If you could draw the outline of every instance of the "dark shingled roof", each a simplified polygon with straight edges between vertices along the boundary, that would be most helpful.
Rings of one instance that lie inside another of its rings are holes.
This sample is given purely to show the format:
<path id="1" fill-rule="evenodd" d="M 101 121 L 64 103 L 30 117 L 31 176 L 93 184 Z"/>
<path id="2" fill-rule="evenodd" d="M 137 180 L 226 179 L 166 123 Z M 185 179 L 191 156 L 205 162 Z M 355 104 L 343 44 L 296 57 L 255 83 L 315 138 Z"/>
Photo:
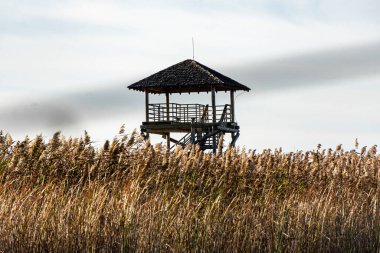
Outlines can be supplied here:
<path id="1" fill-rule="evenodd" d="M 205 92 L 210 91 L 214 86 L 216 91 L 241 90 L 249 91 L 249 88 L 226 76 L 225 76 L 218 72 L 203 65 L 196 61 L 188 59 L 167 68 L 156 73 L 133 84 L 128 86 L 129 89 L 140 91 L 144 91 L 146 90 L 151 93 L 167 93 L 165 92 L 174 93 L 197 92 Z"/>

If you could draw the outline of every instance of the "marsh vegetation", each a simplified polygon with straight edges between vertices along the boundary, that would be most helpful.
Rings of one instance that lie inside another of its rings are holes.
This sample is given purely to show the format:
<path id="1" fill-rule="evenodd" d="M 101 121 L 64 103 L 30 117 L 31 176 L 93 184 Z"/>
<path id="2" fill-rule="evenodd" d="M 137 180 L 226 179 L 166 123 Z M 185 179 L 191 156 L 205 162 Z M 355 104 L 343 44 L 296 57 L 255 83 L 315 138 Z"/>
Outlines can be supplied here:
<path id="1" fill-rule="evenodd" d="M 172 252 L 380 252 L 380 174 L 379 169 L 380 157 L 377 153 L 376 146 L 345 151 L 339 145 L 335 150 L 318 148 L 312 151 L 287 153 L 280 150 L 264 150 L 260 153 L 239 148 L 228 148 L 222 153 L 214 154 L 202 152 L 197 146 L 177 147 L 168 154 L 163 146 L 151 144 L 136 133 L 125 134 L 122 128 L 119 135 L 99 148 L 95 148 L 87 134 L 80 138 L 65 138 L 58 132 L 49 140 L 44 140 L 41 136 L 16 142 L 8 135 L 0 134 L 0 250 L 7 252 Z"/>

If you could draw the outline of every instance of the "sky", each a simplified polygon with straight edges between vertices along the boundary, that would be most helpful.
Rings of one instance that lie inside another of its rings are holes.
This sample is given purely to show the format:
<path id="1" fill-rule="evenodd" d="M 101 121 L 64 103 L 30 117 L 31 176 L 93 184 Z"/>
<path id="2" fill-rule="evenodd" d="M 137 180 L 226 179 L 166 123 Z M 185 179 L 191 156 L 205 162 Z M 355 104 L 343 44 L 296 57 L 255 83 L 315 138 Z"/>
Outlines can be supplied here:
<path id="1" fill-rule="evenodd" d="M 127 86 L 147 76 L 174 64 L 192 57 L 192 36 L 195 41 L 195 60 L 224 74 L 250 87 L 250 92 L 238 92 L 236 98 L 236 117 L 242 131 L 237 144 L 250 149 L 281 148 L 289 151 L 313 149 L 320 143 L 324 147 L 334 147 L 341 143 L 347 150 L 352 148 L 357 137 L 361 146 L 380 143 L 379 95 L 380 91 L 380 2 L 372 0 L 254 0 L 136 1 L 100 1 L 0 0 L 0 129 L 11 134 L 14 139 L 23 139 L 26 134 L 32 138 L 40 132 L 47 139 L 57 130 L 66 136 L 80 136 L 87 129 L 96 145 L 114 137 L 123 123 L 128 131 L 137 130 L 144 119 L 144 97 L 142 93 L 127 90 Z M 210 103 L 209 94 L 175 96 L 173 102 Z M 215 102 L 222 104 L 228 103 L 228 96 L 218 93 Z M 164 96 L 152 96 L 153 102 L 164 102 Z M 154 138 L 153 142 L 162 142 L 161 138 Z"/>

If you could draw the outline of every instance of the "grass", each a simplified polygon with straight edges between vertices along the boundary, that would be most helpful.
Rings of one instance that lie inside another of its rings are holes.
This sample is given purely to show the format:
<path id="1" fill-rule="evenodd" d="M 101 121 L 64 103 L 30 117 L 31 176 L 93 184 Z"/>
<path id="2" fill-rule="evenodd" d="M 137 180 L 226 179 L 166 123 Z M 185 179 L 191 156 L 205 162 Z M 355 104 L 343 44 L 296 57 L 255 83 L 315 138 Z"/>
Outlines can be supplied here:
<path id="1" fill-rule="evenodd" d="M 197 146 L 179 147 L 168 154 L 163 146 L 151 144 L 135 133 L 125 135 L 122 128 L 120 134 L 101 148 L 94 148 L 86 132 L 80 139 L 66 138 L 57 133 L 47 142 L 40 136 L 15 143 L 9 135 L 0 134 L 0 250 L 7 252 L 187 252 L 380 252 L 380 178 L 379 165 L 380 159 L 375 146 L 369 149 L 345 151 L 339 146 L 335 149 L 288 153 L 277 150 L 265 150 L 261 153 L 237 148 L 227 148 L 225 152 L 214 155 L 200 151 Z"/>

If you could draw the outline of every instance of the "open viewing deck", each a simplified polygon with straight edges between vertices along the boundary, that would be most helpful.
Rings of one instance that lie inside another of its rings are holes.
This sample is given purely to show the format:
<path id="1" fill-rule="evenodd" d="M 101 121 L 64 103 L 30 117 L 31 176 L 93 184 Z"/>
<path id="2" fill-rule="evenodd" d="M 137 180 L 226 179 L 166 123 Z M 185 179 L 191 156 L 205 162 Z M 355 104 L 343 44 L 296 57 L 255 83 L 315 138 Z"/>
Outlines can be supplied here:
<path id="1" fill-rule="evenodd" d="M 152 133 L 166 133 L 169 128 L 173 132 L 190 132 L 192 128 L 201 129 L 210 132 L 212 127 L 218 127 L 222 130 L 228 132 L 234 132 L 238 130 L 238 126 L 233 119 L 233 114 L 231 109 L 231 105 L 227 104 L 223 105 L 216 105 L 214 114 L 212 108 L 208 104 L 204 105 L 200 104 L 187 104 L 169 103 L 167 108 L 167 103 L 148 104 L 148 121 L 143 122 L 141 128 L 147 132 Z M 215 113 L 215 122 L 213 119 Z"/>
<path id="2" fill-rule="evenodd" d="M 128 86 L 128 88 L 145 93 L 145 120 L 141 126 L 141 131 L 146 133 L 145 137 L 148 139 L 150 134 L 158 134 L 165 138 L 168 151 L 176 145 L 198 144 L 202 150 L 211 149 L 214 154 L 218 146 L 219 139 L 223 142 L 222 136 L 226 133 L 231 134 L 231 138 L 230 145 L 234 146 L 240 134 L 239 127 L 235 121 L 235 91 L 240 90 L 249 91 L 249 88 L 226 76 L 216 71 L 193 60 L 186 60 L 158 72 L 135 83 Z M 170 103 L 170 96 L 174 93 L 195 93 L 206 92 L 211 92 L 211 105 Z M 215 94 L 219 91 L 230 92 L 230 104 L 216 105 L 216 101 Z M 165 103 L 149 103 L 149 94 L 165 94 Z M 177 140 L 172 137 L 170 133 L 185 133 L 183 137 Z M 223 149 L 223 144 L 219 147 Z"/>

